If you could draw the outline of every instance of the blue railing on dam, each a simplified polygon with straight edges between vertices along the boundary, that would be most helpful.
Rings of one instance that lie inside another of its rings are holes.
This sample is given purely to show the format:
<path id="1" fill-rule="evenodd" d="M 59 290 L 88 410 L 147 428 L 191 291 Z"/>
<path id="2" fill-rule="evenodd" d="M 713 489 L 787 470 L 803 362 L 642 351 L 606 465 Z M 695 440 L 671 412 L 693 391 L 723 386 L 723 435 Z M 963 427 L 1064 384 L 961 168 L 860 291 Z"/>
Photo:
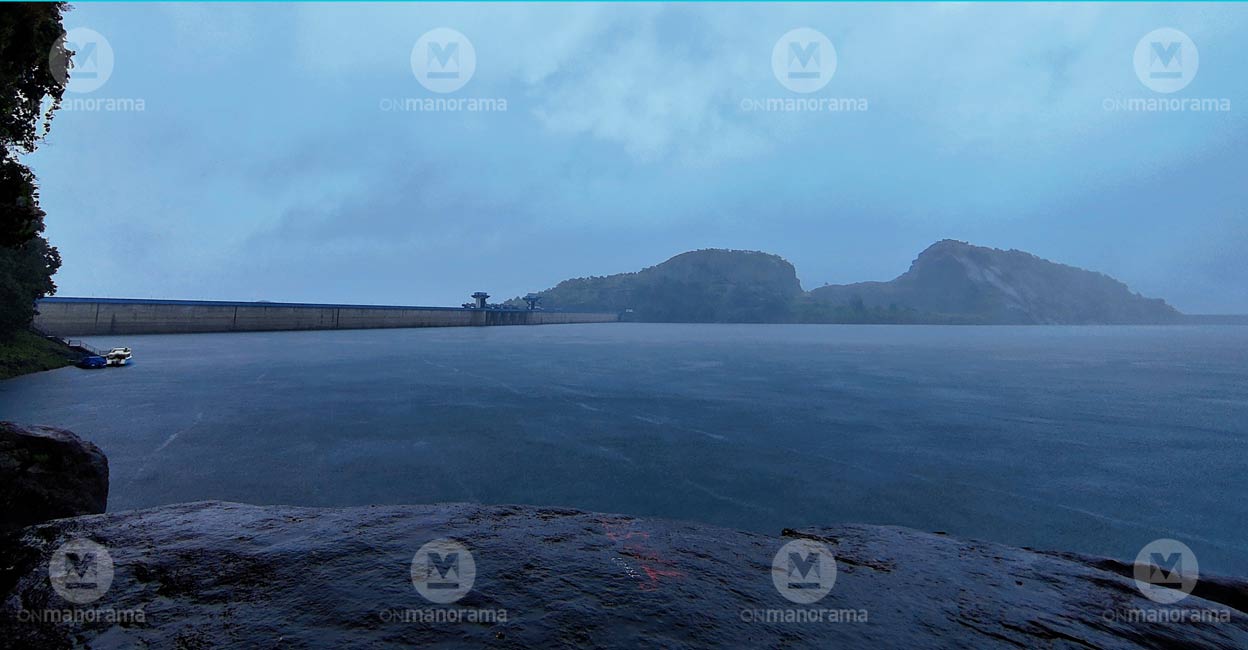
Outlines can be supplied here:
<path id="1" fill-rule="evenodd" d="M 309 303 L 64 297 L 51 297 L 39 301 L 35 324 L 39 329 L 60 336 L 90 335 L 341 329 L 395 328 L 594 323 L 618 321 L 618 314 L 517 309 Z"/>

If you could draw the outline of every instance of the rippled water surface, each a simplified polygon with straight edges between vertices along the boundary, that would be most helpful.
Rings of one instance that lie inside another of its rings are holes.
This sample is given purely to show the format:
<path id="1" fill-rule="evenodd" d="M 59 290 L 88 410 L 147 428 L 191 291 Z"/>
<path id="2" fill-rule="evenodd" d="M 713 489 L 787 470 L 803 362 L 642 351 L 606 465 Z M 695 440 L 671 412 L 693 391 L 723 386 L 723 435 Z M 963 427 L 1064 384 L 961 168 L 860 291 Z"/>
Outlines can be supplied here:
<path id="1" fill-rule="evenodd" d="M 561 326 L 102 337 L 92 344 L 133 346 L 135 366 L 90 372 L 71 368 L 0 382 L 0 418 L 69 428 L 103 447 L 112 468 L 110 511 L 201 499 L 327 506 L 461 501 L 544 504 L 702 521 L 759 531 L 843 521 L 895 524 L 1022 545 L 1129 557 L 1157 537 L 1176 537 L 1194 548 L 1203 569 L 1248 576 L 1248 328 L 789 326 L 604 324 Z"/>

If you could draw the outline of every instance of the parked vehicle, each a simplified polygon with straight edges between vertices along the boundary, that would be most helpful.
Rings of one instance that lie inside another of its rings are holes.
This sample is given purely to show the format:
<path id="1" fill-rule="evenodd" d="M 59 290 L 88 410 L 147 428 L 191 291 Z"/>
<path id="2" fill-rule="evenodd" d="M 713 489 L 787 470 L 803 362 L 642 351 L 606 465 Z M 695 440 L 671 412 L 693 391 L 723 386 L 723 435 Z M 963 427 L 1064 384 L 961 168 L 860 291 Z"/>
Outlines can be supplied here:
<path id="1" fill-rule="evenodd" d="M 84 357 L 76 364 L 79 368 L 90 369 L 103 368 L 108 365 L 106 357 L 95 355 L 89 355 Z"/>
<path id="2" fill-rule="evenodd" d="M 116 347 L 111 350 L 105 355 L 108 366 L 120 366 L 127 365 L 132 356 L 131 348 L 126 347 Z"/>

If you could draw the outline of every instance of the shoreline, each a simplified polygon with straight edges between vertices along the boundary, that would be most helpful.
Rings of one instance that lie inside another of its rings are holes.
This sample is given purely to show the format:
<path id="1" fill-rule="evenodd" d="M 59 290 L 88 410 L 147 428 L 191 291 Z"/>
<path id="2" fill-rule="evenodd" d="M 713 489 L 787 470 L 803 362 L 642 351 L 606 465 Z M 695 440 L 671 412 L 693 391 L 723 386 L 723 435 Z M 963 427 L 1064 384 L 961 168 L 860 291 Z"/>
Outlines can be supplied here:
<path id="1" fill-rule="evenodd" d="M 73 365 L 76 361 L 79 355 L 66 346 L 28 331 L 17 332 L 10 340 L 0 341 L 0 381 L 34 373 L 57 369 Z"/>

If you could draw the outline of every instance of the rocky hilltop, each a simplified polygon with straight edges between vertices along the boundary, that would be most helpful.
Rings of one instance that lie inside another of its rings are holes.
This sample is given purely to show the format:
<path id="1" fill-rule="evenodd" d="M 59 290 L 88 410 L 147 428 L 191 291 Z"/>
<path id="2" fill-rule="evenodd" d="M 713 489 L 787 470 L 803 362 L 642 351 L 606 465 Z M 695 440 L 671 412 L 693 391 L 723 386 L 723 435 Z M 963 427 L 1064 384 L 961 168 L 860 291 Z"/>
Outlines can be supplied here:
<path id="1" fill-rule="evenodd" d="M 760 252 L 712 249 L 682 253 L 662 263 L 637 272 L 571 279 L 540 293 L 545 307 L 581 311 L 633 311 L 631 318 L 652 322 L 789 322 L 794 301 L 802 292 L 794 267 L 779 256 Z M 522 302 L 515 298 L 511 303 L 520 306 Z"/>
<path id="2" fill-rule="evenodd" d="M 1207 589 L 1168 607 L 1142 597 L 1121 566 L 892 527 L 849 525 L 761 535 L 691 524 L 541 507 L 452 505 L 319 509 L 206 502 L 60 520 L 29 528 L 4 551 L 0 647 L 324 648 L 407 646 L 529 648 L 539 647 L 1082 648 L 1248 648 L 1248 617 L 1229 603 L 1243 607 L 1244 585 L 1201 583 Z M 784 599 L 772 584 L 772 558 L 783 543 L 797 539 L 820 540 L 836 555 L 837 577 L 829 594 L 817 603 L 802 606 Z M 471 590 L 455 604 L 440 605 L 424 600 L 411 581 L 412 556 L 427 540 L 455 538 L 473 553 L 477 575 Z M 54 550 L 74 538 L 88 538 L 108 549 L 114 568 L 111 583 L 97 601 L 74 606 L 55 593 L 47 573 Z M 1219 622 L 1158 625 L 1130 618 L 1162 611 L 1222 612 Z M 47 611 L 99 611 L 114 621 L 48 622 Z M 795 622 L 787 611 L 821 611 L 822 622 Z"/>
<path id="3" fill-rule="evenodd" d="M 867 315 L 909 312 L 907 318 L 922 322 L 955 322 L 1000 324 L 1106 324 L 1175 323 L 1183 317 L 1163 300 L 1146 298 L 1132 292 L 1126 285 L 1106 275 L 1048 261 L 1023 251 L 988 248 L 945 239 L 922 251 L 905 273 L 891 281 L 824 286 L 809 292 L 810 303 L 816 306 L 842 307 Z"/>
<path id="4" fill-rule="evenodd" d="M 892 281 L 825 286 L 803 293 L 793 266 L 781 257 L 760 252 L 710 249 L 685 253 L 638 272 L 567 280 L 540 294 L 547 309 L 626 312 L 629 319 L 653 322 L 756 322 L 996 324 L 1164 324 L 1181 322 L 1184 316 L 1160 299 L 1144 298 L 1110 276 L 1048 261 L 1022 251 L 987 248 L 945 239 L 922 251 L 907 271 Z"/>

